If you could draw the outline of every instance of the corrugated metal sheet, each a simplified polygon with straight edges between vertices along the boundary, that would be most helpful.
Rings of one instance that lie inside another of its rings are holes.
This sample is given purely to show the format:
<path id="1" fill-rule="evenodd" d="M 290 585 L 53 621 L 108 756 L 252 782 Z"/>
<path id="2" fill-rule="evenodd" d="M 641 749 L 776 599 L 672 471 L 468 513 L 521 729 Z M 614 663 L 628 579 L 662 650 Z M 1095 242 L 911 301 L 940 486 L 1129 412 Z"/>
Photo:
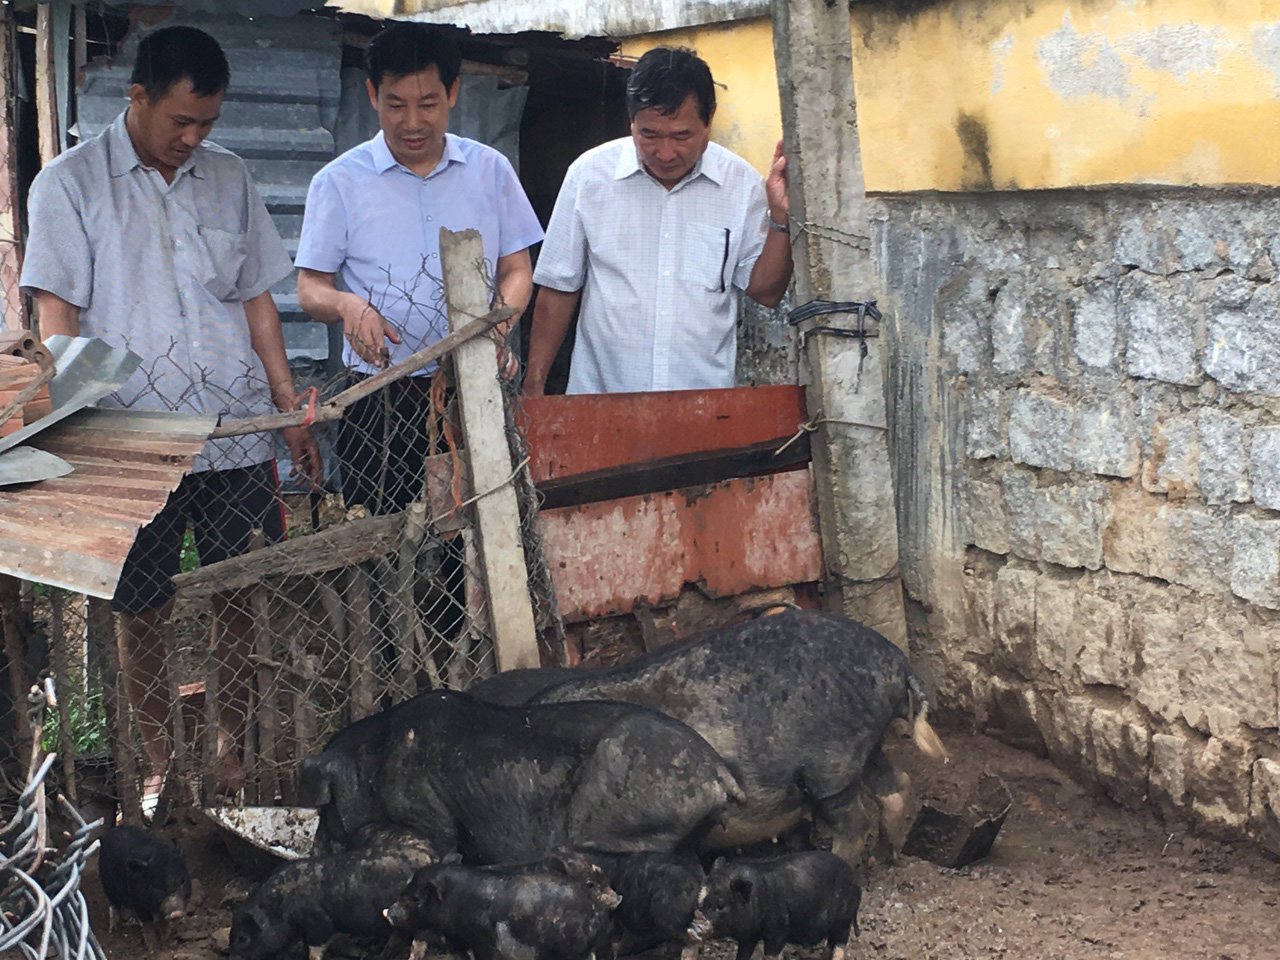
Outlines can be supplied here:
<path id="1" fill-rule="evenodd" d="M 764 0 L 588 0 L 549 2 L 545 0 L 335 0 L 331 0 L 326 6 L 348 12 L 386 18 L 419 20 L 468 28 L 477 34 L 507 34 L 525 31 L 551 31 L 572 39 L 590 36 L 625 37 L 708 24 L 765 16 L 770 13 L 770 4 Z"/>
<path id="2" fill-rule="evenodd" d="M 138 530 L 158 512 L 189 469 L 213 427 L 216 418 L 185 414 L 91 409 L 76 414 L 32 439 L 30 445 L 61 457 L 74 467 L 71 474 L 24 487 L 0 489 L 0 572 L 104 598 L 112 597 L 126 556 Z"/>
<path id="3" fill-rule="evenodd" d="M 230 63 L 231 81 L 212 140 L 244 158 L 291 256 L 296 252 L 306 194 L 312 176 L 336 154 L 333 133 L 341 91 L 341 25 L 335 20 L 305 16 L 288 17 L 220 18 L 182 11 L 166 23 L 188 23 L 209 32 L 222 44 Z M 83 140 L 102 131 L 124 109 L 129 78 L 141 33 L 134 32 L 113 64 L 91 63 L 78 95 L 78 132 Z M 329 327 L 312 321 L 298 306 L 295 281 L 292 275 L 271 289 L 283 320 L 287 352 L 291 360 L 326 361 L 334 342 Z"/>

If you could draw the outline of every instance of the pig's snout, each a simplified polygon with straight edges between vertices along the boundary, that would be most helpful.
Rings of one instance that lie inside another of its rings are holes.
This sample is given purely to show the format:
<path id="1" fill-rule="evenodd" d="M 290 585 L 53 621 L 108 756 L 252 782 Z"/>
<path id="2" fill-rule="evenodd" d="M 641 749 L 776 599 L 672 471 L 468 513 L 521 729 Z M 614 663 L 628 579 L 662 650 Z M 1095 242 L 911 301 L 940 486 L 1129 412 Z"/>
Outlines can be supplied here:
<path id="1" fill-rule="evenodd" d="M 158 913 L 167 920 L 177 920 L 182 918 L 186 912 L 186 904 L 184 899 L 179 895 L 175 894 L 164 899 L 161 904 Z"/>
<path id="2" fill-rule="evenodd" d="M 608 887 L 607 892 L 602 892 L 601 897 L 601 901 L 606 908 L 610 910 L 616 909 L 622 901 L 622 896 L 612 889 Z"/>
<path id="3" fill-rule="evenodd" d="M 692 921 L 686 932 L 686 936 L 691 943 L 700 943 L 712 933 L 712 924 L 700 910 L 695 910 Z"/>

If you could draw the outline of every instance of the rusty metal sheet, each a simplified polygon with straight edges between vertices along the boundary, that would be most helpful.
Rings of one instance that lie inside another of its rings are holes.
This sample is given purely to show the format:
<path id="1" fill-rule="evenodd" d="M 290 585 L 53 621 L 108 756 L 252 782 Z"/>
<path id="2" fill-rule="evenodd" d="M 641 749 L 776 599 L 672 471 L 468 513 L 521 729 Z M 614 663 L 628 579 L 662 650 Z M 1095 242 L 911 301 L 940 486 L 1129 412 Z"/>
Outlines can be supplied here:
<path id="1" fill-rule="evenodd" d="M 794 434 L 806 417 L 803 387 L 779 385 L 661 392 L 546 396 L 522 400 L 521 421 L 530 452 L 530 472 L 535 482 L 634 463 L 705 451 L 735 448 Z"/>
<path id="2" fill-rule="evenodd" d="M 29 440 L 30 445 L 66 460 L 74 468 L 68 475 L 23 486 L 0 488 L 0 572 L 104 598 L 112 597 L 125 558 L 140 527 L 153 518 L 190 468 L 216 421 L 212 416 L 154 412 L 87 409 L 78 412 Z"/>
<path id="3" fill-rule="evenodd" d="M 821 579 L 822 565 L 814 486 L 809 470 L 733 480 L 706 486 L 543 511 L 538 519 L 561 613 L 570 622 L 631 612 L 639 601 L 657 605 L 675 600 L 685 583 L 698 583 L 709 595 L 723 597 Z"/>

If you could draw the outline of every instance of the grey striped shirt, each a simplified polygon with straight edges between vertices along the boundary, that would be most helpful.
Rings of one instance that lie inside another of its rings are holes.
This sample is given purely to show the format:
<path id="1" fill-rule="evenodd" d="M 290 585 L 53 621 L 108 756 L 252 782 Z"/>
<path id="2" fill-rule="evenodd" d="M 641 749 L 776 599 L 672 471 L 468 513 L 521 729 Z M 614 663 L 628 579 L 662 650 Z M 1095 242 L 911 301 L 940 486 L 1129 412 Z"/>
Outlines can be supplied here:
<path id="1" fill-rule="evenodd" d="M 158 171 L 142 165 L 128 135 L 123 112 L 105 132 L 57 157 L 35 177 L 28 203 L 30 230 L 20 284 L 26 291 L 46 290 L 80 308 L 80 333 L 133 351 L 143 359 L 139 370 L 104 406 L 211 413 L 228 420 L 274 410 L 265 372 L 253 349 L 243 304 L 291 273 L 292 264 L 241 159 L 208 141 L 195 149 L 168 185 Z M 274 456 L 272 436 L 262 434 L 208 442 L 194 469 L 224 469 L 267 461 Z"/>

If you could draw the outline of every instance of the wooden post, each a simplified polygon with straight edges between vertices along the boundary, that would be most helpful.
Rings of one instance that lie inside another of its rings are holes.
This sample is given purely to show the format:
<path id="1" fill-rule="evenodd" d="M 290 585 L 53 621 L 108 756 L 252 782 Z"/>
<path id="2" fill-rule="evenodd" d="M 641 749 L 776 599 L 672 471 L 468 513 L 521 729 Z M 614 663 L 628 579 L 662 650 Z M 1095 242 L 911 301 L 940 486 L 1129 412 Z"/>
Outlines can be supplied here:
<path id="1" fill-rule="evenodd" d="M 142 824 L 139 775 L 128 699 L 124 691 L 118 640 L 116 636 L 114 618 L 109 601 L 91 597 L 87 601 L 87 628 L 88 642 L 100 667 L 105 718 L 112 741 L 112 749 L 115 762 L 115 781 L 123 822 Z"/>
<path id="2" fill-rule="evenodd" d="M 25 299 L 20 292 L 18 283 L 21 269 L 21 248 L 19 240 L 18 218 L 17 150 L 12 107 L 13 71 L 13 34 L 12 5 L 0 5 L 0 328 L 20 330 L 26 327 Z"/>
<path id="3" fill-rule="evenodd" d="M 807 329 L 817 325 L 856 329 L 857 319 L 853 314 L 824 315 L 800 326 L 802 362 L 808 367 L 807 408 L 817 424 L 811 445 L 826 573 L 825 602 L 828 609 L 857 618 L 905 649 L 906 631 L 902 589 L 898 566 L 898 540 L 892 466 L 890 461 L 884 389 L 885 345 L 871 321 L 863 340 L 821 334 L 805 335 Z M 869 239 L 869 222 L 860 154 L 853 80 L 848 4 L 817 0 L 774 0 L 772 9 L 775 55 L 782 109 L 797 305 L 813 300 L 860 301 L 876 299 L 878 282 Z"/>
<path id="4" fill-rule="evenodd" d="M 52 21 L 52 9 L 50 3 L 38 3 L 37 8 L 36 33 L 36 101 L 38 146 L 41 166 L 46 165 L 59 154 L 57 113 L 56 78 L 54 59 Z"/>
<path id="5" fill-rule="evenodd" d="M 375 685 L 371 614 L 372 598 L 369 577 L 360 564 L 354 564 L 346 570 L 345 586 L 348 650 L 348 694 L 349 722 L 354 722 L 373 713 L 377 694 Z"/>
<path id="6" fill-rule="evenodd" d="M 504 426 L 503 404 L 494 345 L 488 338 L 477 338 L 459 346 L 454 353 L 454 368 L 472 489 L 477 495 L 475 511 L 480 557 L 491 616 L 498 670 L 540 666 L 515 489 L 510 481 L 515 471 Z M 466 323 L 489 312 L 490 291 L 484 271 L 484 256 L 481 235 L 473 228 L 456 233 L 441 228 L 440 247 L 444 288 L 451 330 L 456 331 Z"/>
<path id="7" fill-rule="evenodd" d="M 31 736 L 26 707 L 26 697 L 28 686 L 26 676 L 26 657 L 19 623 L 20 609 L 20 592 L 19 581 L 10 575 L 0 574 L 0 630 L 3 634 L 3 644 L 6 661 L 11 704 L 13 712 L 11 733 L 15 744 L 26 744 Z M 15 749 L 15 754 L 20 755 L 20 750 Z"/>
<path id="8" fill-rule="evenodd" d="M 267 593 L 261 585 L 250 588 L 250 603 L 254 625 L 255 643 L 257 712 L 260 803 L 272 804 L 279 799 L 280 729 L 277 677 L 278 667 L 273 658 L 272 639 Z M 262 549 L 265 544 L 263 531 L 255 528 L 250 535 L 250 551 Z M 246 734 L 250 719 L 246 716 Z"/>

